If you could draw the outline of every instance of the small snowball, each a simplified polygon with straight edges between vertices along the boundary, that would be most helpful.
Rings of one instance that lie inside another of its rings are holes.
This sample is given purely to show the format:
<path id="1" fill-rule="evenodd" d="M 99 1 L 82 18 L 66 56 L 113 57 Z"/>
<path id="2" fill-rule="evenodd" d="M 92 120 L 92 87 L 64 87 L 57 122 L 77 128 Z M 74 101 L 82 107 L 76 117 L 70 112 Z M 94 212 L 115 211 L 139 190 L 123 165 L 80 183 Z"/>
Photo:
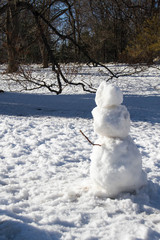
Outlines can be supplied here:
<path id="1" fill-rule="evenodd" d="M 94 125 L 94 131 L 98 134 L 102 136 L 111 137 L 115 137 L 124 138 L 127 136 L 128 136 L 130 129 L 130 116 L 128 111 L 126 107 L 122 105 L 119 105 L 119 106 L 106 109 L 107 108 L 101 108 L 97 107 L 93 109 L 92 113 L 94 120 L 93 127 Z"/>
<path id="2" fill-rule="evenodd" d="M 104 193 L 104 190 L 108 197 L 113 197 L 117 196 L 120 192 L 131 192 L 138 189 L 142 186 L 146 184 L 146 174 L 142 170 L 142 162 L 140 153 L 136 146 L 129 135 L 125 140 L 110 138 L 106 138 L 102 140 L 103 143 L 101 147 L 95 146 L 91 155 L 91 160 L 90 175 L 94 186 L 97 186 L 98 190 L 100 187 Z M 96 142 L 100 143 L 101 139 Z"/>
<path id="3" fill-rule="evenodd" d="M 111 107 L 112 106 L 116 106 L 120 105 L 123 101 L 123 94 L 119 87 L 109 84 L 105 83 L 107 82 L 102 82 L 98 88 L 96 94 L 95 101 L 98 107 L 105 108 Z"/>

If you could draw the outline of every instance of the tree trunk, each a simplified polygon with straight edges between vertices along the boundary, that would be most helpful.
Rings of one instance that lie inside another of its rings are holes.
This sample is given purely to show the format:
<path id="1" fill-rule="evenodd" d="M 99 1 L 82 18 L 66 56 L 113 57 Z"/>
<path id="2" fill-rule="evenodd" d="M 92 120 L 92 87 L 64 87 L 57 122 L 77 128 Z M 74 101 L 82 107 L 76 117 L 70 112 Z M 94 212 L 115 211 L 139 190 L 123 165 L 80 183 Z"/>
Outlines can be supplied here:
<path id="1" fill-rule="evenodd" d="M 49 64 L 48 63 L 48 53 L 44 44 L 42 40 L 40 38 L 39 43 L 39 48 L 41 53 L 42 61 L 43 68 L 48 68 Z"/>
<path id="2" fill-rule="evenodd" d="M 41 35 L 40 36 L 39 43 L 39 47 L 42 59 L 43 68 L 48 68 L 49 64 L 49 58 L 48 53 L 45 46 Z M 42 6 L 43 10 L 45 9 L 44 17 L 49 21 L 50 17 L 50 10 L 49 5 L 51 4 L 51 0 L 43 0 L 42 2 Z M 40 21 L 40 23 L 42 27 L 44 32 L 45 32 L 45 37 L 46 35 L 48 42 L 50 38 L 49 30 L 47 25 L 42 22 L 44 21 Z"/>
<path id="3" fill-rule="evenodd" d="M 6 26 L 7 42 L 8 60 L 8 65 L 7 72 L 12 73 L 12 72 L 16 72 L 18 70 L 18 66 L 17 55 L 18 54 L 17 47 L 18 39 L 19 27 L 18 14 L 16 11 L 16 7 L 13 1 L 9 0 L 8 3 L 7 17 Z"/>

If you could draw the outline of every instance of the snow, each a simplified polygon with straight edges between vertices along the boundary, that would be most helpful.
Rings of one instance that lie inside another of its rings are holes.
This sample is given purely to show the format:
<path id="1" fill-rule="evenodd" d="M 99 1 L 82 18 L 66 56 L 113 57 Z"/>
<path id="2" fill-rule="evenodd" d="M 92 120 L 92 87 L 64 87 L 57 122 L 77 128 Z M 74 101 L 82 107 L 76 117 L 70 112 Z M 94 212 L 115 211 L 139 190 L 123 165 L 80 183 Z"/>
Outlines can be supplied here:
<path id="1" fill-rule="evenodd" d="M 123 102 L 123 94 L 119 87 L 115 85 L 111 84 L 107 84 L 107 83 L 103 81 L 99 86 L 96 92 L 95 101 L 97 105 L 92 111 L 93 119 L 94 117 L 94 124 L 93 122 L 95 134 L 96 133 L 102 136 L 111 137 L 116 137 L 123 138 L 127 137 L 130 130 L 130 116 L 128 111 L 126 107 L 120 104 Z"/>
<path id="2" fill-rule="evenodd" d="M 130 117 L 129 112 L 128 112 L 126 107 L 122 105 L 119 105 L 121 106 L 106 108 L 101 108 L 97 107 L 92 110 L 92 114 L 94 118 L 94 124 L 93 122 L 94 127 L 94 131 L 98 134 L 103 136 L 114 137 L 124 138 L 127 137 L 128 134 L 130 129 Z"/>
<path id="3" fill-rule="evenodd" d="M 82 130 L 94 143 L 98 137 L 94 133 L 91 112 L 95 105 L 94 101 L 95 95 L 81 93 L 81 90 L 66 88 L 66 92 L 58 97 L 43 90 L 28 93 L 9 92 L 9 88 L 15 89 L 15 85 L 8 87 L 8 81 L 3 81 L 4 75 L 0 75 L 2 89 L 7 91 L 0 94 L 0 195 L 0 240 L 19 240 L 38 239 L 42 240 L 59 239 L 65 240 L 78 239 L 89 240 L 93 239 L 116 240 L 136 240 L 143 239 L 156 240 L 160 239 L 160 114 L 159 108 L 160 104 L 160 93 L 157 87 L 160 83 L 158 69 L 151 68 L 143 73 L 122 78 L 116 83 L 122 90 L 124 94 L 124 104 L 130 113 L 131 119 L 130 135 L 136 144 L 142 156 L 142 163 L 143 169 L 147 174 L 147 185 L 134 193 L 123 193 L 115 198 L 104 197 L 94 194 L 91 190 L 90 173 L 90 155 L 92 151 L 92 147 L 81 134 L 78 130 Z M 93 69 L 92 77 L 97 85 L 106 78 L 93 73 L 97 69 Z M 90 81 L 90 68 L 85 67 L 82 71 L 86 80 Z"/>
<path id="4" fill-rule="evenodd" d="M 95 146 L 92 153 L 91 158 L 91 177 L 95 186 L 93 190 L 99 194 L 97 195 L 102 195 L 110 197 L 115 197 L 119 194 L 123 192 L 129 192 L 131 193 L 137 190 L 146 184 L 146 174 L 142 170 L 142 163 L 141 156 L 137 148 L 133 142 L 130 136 L 129 136 L 124 139 L 114 138 L 103 138 L 102 143 L 98 141 L 102 145 L 101 147 Z"/>

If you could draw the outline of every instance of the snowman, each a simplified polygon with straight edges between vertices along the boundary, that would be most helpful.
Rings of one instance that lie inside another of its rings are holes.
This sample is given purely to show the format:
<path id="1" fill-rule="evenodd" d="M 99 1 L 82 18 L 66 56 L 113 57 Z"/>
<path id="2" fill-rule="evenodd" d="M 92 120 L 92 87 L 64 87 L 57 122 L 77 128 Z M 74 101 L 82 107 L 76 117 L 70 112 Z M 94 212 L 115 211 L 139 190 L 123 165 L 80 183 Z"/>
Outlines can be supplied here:
<path id="1" fill-rule="evenodd" d="M 97 90 L 95 100 L 97 107 L 94 108 L 92 112 L 94 122 L 93 124 L 95 133 L 98 135 L 97 146 L 95 145 L 92 152 L 91 157 L 90 175 L 94 191 L 101 193 L 103 195 L 110 197 L 115 197 L 119 194 L 123 192 L 134 192 L 141 187 L 145 185 L 147 180 L 146 175 L 142 169 L 142 159 L 140 153 L 138 149 L 129 135 L 130 127 L 130 117 L 129 113 L 127 109 L 124 105 L 120 105 L 123 101 L 123 95 L 121 91 L 118 87 L 112 85 L 108 85 L 106 82 L 102 82 Z"/>

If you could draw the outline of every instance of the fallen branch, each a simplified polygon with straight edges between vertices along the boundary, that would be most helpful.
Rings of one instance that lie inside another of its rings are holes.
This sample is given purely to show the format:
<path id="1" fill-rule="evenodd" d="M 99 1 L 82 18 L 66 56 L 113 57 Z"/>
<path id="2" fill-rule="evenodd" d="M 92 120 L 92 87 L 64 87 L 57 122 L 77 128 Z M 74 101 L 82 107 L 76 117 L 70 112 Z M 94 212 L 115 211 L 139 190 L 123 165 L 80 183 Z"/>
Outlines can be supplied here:
<path id="1" fill-rule="evenodd" d="M 102 146 L 99 144 L 95 144 L 92 142 L 91 141 L 80 129 L 81 134 L 85 137 L 90 144 L 94 146 Z"/>

